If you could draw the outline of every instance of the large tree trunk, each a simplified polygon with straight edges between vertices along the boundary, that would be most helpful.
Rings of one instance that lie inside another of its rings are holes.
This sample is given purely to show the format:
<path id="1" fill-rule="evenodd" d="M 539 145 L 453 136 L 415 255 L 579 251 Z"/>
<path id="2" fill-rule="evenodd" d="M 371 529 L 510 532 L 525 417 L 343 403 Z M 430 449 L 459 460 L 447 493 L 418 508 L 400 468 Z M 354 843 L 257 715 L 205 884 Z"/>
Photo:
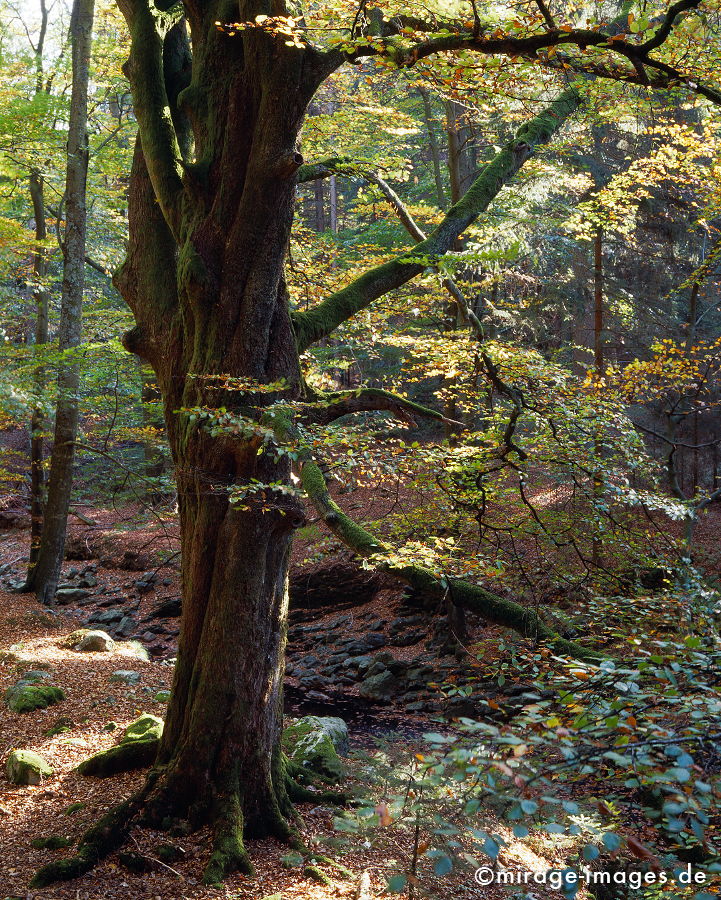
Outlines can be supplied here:
<path id="1" fill-rule="evenodd" d="M 300 393 L 299 361 L 283 273 L 295 200 L 295 173 L 302 160 L 295 146 L 311 88 L 304 84 L 301 58 L 282 46 L 269 61 L 265 35 L 233 40 L 211 26 L 222 15 L 218 9 L 206 11 L 203 23 L 190 20 L 193 39 L 192 79 L 184 21 L 155 29 L 163 47 L 163 79 L 181 153 L 188 159 L 192 126 L 196 163 L 185 163 L 185 198 L 179 216 L 173 213 L 157 157 L 148 135 L 147 45 L 136 42 L 127 68 L 140 124 L 129 195 L 130 240 L 128 257 L 115 282 L 136 316 L 137 327 L 124 338 L 126 347 L 152 363 L 163 398 L 167 432 L 176 473 L 181 528 L 183 608 L 177 665 L 158 762 L 164 768 L 143 799 L 144 815 L 159 826 L 178 819 L 215 826 L 215 846 L 205 880 L 217 883 L 228 870 L 249 868 L 242 834 L 289 836 L 292 814 L 280 745 L 283 665 L 288 611 L 287 582 L 292 532 L 303 522 L 302 507 L 294 497 L 268 486 L 263 494 L 247 490 L 251 484 L 288 484 L 290 462 L 257 423 L 264 408 L 280 396 L 292 399 Z M 248 430 L 210 433 L 210 420 L 201 413 L 222 408 L 248 417 Z M 125 11 L 135 35 L 143 28 L 143 4 Z M 231 493 L 245 488 L 247 493 L 234 506 Z M 182 112 L 176 100 L 183 90 Z"/>

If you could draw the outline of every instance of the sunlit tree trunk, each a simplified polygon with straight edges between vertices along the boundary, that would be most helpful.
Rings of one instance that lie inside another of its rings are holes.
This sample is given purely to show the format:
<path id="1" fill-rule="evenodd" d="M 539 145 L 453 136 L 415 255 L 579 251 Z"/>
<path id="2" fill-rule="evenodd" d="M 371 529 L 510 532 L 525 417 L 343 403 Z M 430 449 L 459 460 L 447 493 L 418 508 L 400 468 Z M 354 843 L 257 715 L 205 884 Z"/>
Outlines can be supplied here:
<path id="1" fill-rule="evenodd" d="M 58 395 L 48 489 L 41 540 L 37 558 L 29 568 L 26 589 L 35 591 L 41 602 L 49 603 L 53 601 L 63 559 L 72 481 L 78 420 L 79 365 L 72 352 L 81 342 L 87 217 L 86 202 L 86 187 L 88 163 L 87 101 L 94 7 L 94 0 L 75 0 L 70 23 L 73 74 L 67 146 L 67 170 L 65 200 L 66 225 L 63 243 L 64 264 L 58 346 L 61 357 L 58 376 Z"/>

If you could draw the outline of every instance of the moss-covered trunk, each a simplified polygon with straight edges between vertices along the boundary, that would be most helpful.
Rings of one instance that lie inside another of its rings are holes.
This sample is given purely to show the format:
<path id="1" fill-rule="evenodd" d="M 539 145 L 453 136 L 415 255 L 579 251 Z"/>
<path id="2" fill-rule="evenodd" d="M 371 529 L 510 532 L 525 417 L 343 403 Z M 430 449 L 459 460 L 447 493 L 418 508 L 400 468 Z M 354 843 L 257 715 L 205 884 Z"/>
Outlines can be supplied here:
<path id="1" fill-rule="evenodd" d="M 263 409 L 279 395 L 293 398 L 300 390 L 299 364 L 284 278 L 284 263 L 294 208 L 298 134 L 309 95 L 301 56 L 262 32 L 233 38 L 216 29 L 215 21 L 234 21 L 239 13 L 213 4 L 182 21 L 139 0 L 124 10 L 134 38 L 128 71 L 140 127 L 129 196 L 130 237 L 128 257 L 116 281 L 138 322 L 124 344 L 153 365 L 164 402 L 166 425 L 176 475 L 181 527 L 183 608 L 177 666 L 155 775 L 143 800 L 143 815 L 159 826 L 179 819 L 215 827 L 215 850 L 205 877 L 214 883 L 227 871 L 248 866 L 242 834 L 287 836 L 292 809 L 287 797 L 280 745 L 288 569 L 292 531 L 303 519 L 298 502 L 280 491 L 247 492 L 249 485 L 288 483 L 288 459 L 264 444 L 257 424 Z M 213 430 L 212 415 L 221 407 L 248 418 L 246 431 Z M 194 48 L 190 58 L 187 24 Z M 234 491 L 244 496 L 234 505 Z"/>

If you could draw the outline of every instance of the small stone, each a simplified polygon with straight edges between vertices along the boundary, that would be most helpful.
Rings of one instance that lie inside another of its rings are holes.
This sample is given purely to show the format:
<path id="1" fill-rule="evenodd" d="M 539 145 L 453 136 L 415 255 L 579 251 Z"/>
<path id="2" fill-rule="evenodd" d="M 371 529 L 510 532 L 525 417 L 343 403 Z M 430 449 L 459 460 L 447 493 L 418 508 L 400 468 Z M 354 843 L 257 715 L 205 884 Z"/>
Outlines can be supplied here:
<path id="1" fill-rule="evenodd" d="M 170 691 L 166 690 L 161 690 L 155 694 L 154 698 L 155 702 L 168 703 L 170 699 Z"/>
<path id="2" fill-rule="evenodd" d="M 43 779 L 52 776 L 53 771 L 49 764 L 39 754 L 29 750 L 15 750 L 9 755 L 6 766 L 7 777 L 12 783 L 22 785 L 36 785 L 41 783 Z"/>
<path id="3" fill-rule="evenodd" d="M 138 684 L 141 678 L 141 674 L 139 672 L 132 670 L 117 670 L 111 674 L 109 680 L 113 683 L 124 683 L 130 685 L 134 685 Z"/>

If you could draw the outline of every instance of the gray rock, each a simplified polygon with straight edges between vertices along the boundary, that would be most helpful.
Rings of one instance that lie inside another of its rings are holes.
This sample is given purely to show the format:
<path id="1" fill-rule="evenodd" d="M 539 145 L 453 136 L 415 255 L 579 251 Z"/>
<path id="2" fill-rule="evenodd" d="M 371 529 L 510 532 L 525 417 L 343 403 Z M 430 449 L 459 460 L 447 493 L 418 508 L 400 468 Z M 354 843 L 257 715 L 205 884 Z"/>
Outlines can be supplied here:
<path id="1" fill-rule="evenodd" d="M 53 770 L 44 758 L 32 751 L 26 750 L 15 750 L 10 753 L 6 765 L 6 773 L 8 778 L 12 783 L 20 785 L 36 785 L 41 783 L 43 779 L 52 776 Z"/>
<path id="2" fill-rule="evenodd" d="M 77 603 L 87 599 L 90 595 L 89 591 L 76 587 L 59 587 L 55 594 L 55 602 L 60 605 L 65 605 L 73 603 Z"/>
<path id="3" fill-rule="evenodd" d="M 300 719 L 294 724 L 285 729 L 283 736 L 283 745 L 286 752 L 292 760 L 310 769 L 335 779 L 341 775 L 342 765 L 338 754 L 348 753 L 348 731 L 346 723 L 338 717 L 325 717 L 307 716 Z"/>
<path id="4" fill-rule="evenodd" d="M 408 631 L 403 631 L 395 635 L 390 637 L 388 642 L 391 646 L 402 647 L 410 646 L 418 643 L 427 637 L 427 631 L 419 629 L 412 629 Z"/>
<path id="5" fill-rule="evenodd" d="M 98 580 L 95 575 L 89 572 L 85 574 L 79 579 L 77 583 L 78 587 L 92 588 L 98 586 Z"/>
<path id="6" fill-rule="evenodd" d="M 110 625 L 117 622 L 119 623 L 124 617 L 124 613 L 122 609 L 118 608 L 114 608 L 92 613 L 88 619 L 88 623 L 103 625 Z"/>
<path id="7" fill-rule="evenodd" d="M 386 638 L 384 634 L 377 632 L 372 632 L 361 638 L 352 641 L 346 645 L 347 651 L 350 655 L 359 655 L 367 653 L 372 650 L 385 646 L 386 642 Z"/>
<path id="8" fill-rule="evenodd" d="M 114 683 L 124 683 L 130 685 L 137 685 L 141 679 L 141 675 L 139 672 L 132 670 L 118 670 L 112 673 L 109 680 Z"/>
<path id="9" fill-rule="evenodd" d="M 98 630 L 91 630 L 84 634 L 74 649 L 83 652 L 111 652 L 115 647 L 115 642 L 106 632 Z"/>
<path id="10" fill-rule="evenodd" d="M 389 700 L 400 692 L 402 685 L 396 676 L 388 670 L 385 670 L 373 675 L 366 677 L 360 685 L 359 689 L 359 693 L 363 698 L 379 701 L 385 701 Z"/>
<path id="11" fill-rule="evenodd" d="M 149 620 L 159 618 L 167 618 L 180 617 L 182 610 L 182 602 L 180 597 L 173 597 L 162 602 L 151 611 L 147 618 Z"/>
<path id="12" fill-rule="evenodd" d="M 131 616 L 124 616 L 115 629 L 116 636 L 124 638 L 129 637 L 135 630 L 137 622 Z"/>

